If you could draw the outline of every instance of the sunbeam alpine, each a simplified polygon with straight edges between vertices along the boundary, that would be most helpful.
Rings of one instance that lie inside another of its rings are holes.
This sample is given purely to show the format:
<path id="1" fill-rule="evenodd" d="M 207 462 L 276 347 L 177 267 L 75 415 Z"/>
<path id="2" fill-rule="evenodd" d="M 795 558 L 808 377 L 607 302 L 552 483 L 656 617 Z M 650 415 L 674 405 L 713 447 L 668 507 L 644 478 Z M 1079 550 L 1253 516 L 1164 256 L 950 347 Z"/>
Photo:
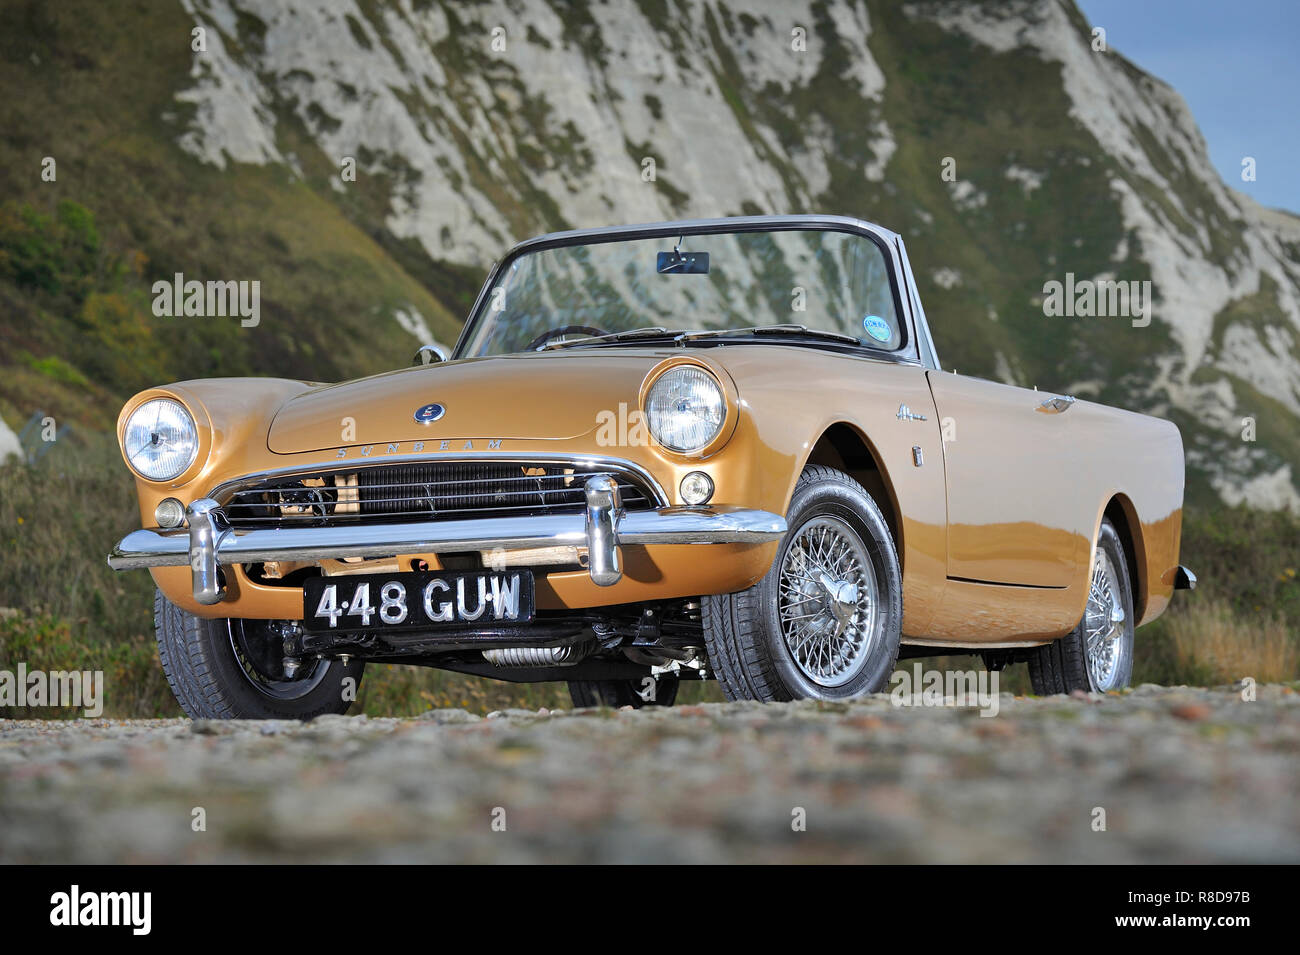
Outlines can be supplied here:
<path id="1" fill-rule="evenodd" d="M 131 398 L 118 419 L 123 456 L 135 478 L 143 527 L 124 536 L 108 559 L 114 569 L 149 568 L 155 581 L 159 658 L 178 701 L 191 717 L 304 718 L 347 710 L 367 662 L 416 664 L 513 681 L 567 681 L 576 705 L 671 705 L 682 680 L 716 679 L 729 699 L 847 698 L 883 690 L 900 656 L 982 652 L 991 669 L 1024 659 L 1038 693 L 1115 690 L 1131 680 L 1135 626 L 1154 620 L 1195 577 L 1178 563 L 1184 478 L 1182 438 L 1172 423 L 1065 396 L 942 371 L 902 239 L 888 230 L 850 217 L 792 216 L 703 220 L 558 233 L 519 243 L 492 270 L 450 355 L 429 343 L 410 367 L 334 386 L 282 379 L 195 380 L 149 389 Z"/>

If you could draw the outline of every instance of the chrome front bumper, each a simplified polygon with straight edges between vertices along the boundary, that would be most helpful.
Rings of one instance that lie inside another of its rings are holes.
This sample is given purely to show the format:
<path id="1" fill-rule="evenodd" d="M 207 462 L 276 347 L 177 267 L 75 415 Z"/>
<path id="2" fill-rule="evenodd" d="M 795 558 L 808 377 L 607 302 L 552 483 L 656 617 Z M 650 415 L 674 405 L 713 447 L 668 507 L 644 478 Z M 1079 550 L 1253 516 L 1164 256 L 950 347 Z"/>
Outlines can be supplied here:
<path id="1" fill-rule="evenodd" d="M 621 545 L 721 543 L 763 543 L 781 538 L 788 528 L 783 517 L 766 511 L 718 507 L 669 507 L 645 511 L 623 511 L 616 482 L 607 475 L 597 475 L 585 482 L 586 514 L 575 514 L 391 524 L 239 530 L 230 526 L 216 501 L 204 497 L 187 508 L 187 528 L 137 530 L 122 538 L 107 561 L 116 570 L 161 566 L 191 566 L 194 600 L 205 605 L 217 604 L 225 597 L 218 566 L 268 561 L 307 561 L 346 557 L 391 557 L 402 554 L 437 553 L 491 550 L 516 551 L 552 546 L 571 546 L 587 550 L 590 577 L 598 586 L 612 586 L 622 578 Z"/>

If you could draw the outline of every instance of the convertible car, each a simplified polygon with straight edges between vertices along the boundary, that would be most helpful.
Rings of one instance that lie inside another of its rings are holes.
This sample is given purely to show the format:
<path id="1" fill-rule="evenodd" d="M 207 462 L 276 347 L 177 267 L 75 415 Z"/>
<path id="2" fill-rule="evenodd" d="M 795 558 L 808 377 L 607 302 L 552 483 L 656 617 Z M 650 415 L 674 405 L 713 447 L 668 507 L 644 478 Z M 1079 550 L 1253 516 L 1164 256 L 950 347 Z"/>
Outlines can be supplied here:
<path id="1" fill-rule="evenodd" d="M 716 679 L 729 699 L 847 698 L 882 690 L 901 656 L 981 652 L 990 668 L 1025 660 L 1037 693 L 1117 690 L 1131 680 L 1135 626 L 1155 619 L 1195 577 L 1178 563 L 1184 476 L 1181 434 L 1165 420 L 941 370 L 902 239 L 884 228 L 849 217 L 791 216 L 688 221 L 549 234 L 517 244 L 492 270 L 450 356 L 430 343 L 410 367 L 334 386 L 279 378 L 196 380 L 145 390 L 126 403 L 118 424 L 123 456 L 135 478 L 143 527 L 124 536 L 108 558 L 112 568 L 149 568 L 155 581 L 159 658 L 179 702 L 191 717 L 301 718 L 348 709 L 365 663 L 412 663 L 514 681 L 567 681 L 575 705 L 671 705 L 682 679 Z"/>

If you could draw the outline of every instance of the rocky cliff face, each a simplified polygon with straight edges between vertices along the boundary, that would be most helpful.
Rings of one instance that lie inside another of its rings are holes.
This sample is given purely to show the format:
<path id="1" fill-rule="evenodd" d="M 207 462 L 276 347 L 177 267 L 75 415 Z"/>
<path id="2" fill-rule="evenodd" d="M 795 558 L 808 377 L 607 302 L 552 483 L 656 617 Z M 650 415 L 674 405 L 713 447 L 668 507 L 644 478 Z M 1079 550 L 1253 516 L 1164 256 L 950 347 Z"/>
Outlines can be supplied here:
<path id="1" fill-rule="evenodd" d="M 1269 507 L 1300 507 L 1295 478 L 1300 469 L 1300 218 L 1259 207 L 1224 184 L 1209 162 L 1202 137 L 1179 94 L 1113 51 L 1095 49 L 1090 27 L 1070 0 L 983 3 L 774 0 L 747 2 L 509 0 L 475 4 L 356 0 L 181 0 L 187 28 L 203 27 L 204 49 L 190 53 L 188 76 L 177 77 L 162 115 L 170 144 L 219 176 L 257 167 L 278 170 L 377 240 L 455 316 L 486 265 L 514 240 L 541 231 L 621 222 L 762 212 L 838 212 L 875 220 L 905 235 L 945 366 L 1169 416 L 1182 427 L 1197 493 Z M 1123 317 L 1048 317 L 1043 287 L 1073 281 L 1150 281 L 1154 297 L 1153 320 L 1145 326 Z M 411 302 L 387 313 L 414 339 L 449 334 L 448 321 Z"/>

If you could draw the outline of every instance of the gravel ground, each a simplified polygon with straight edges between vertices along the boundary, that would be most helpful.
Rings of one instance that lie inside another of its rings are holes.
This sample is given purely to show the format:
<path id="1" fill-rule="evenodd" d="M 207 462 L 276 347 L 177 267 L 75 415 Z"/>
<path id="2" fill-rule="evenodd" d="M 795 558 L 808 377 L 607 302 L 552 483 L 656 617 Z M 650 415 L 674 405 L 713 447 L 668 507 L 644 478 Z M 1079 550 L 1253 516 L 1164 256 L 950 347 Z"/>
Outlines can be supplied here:
<path id="1" fill-rule="evenodd" d="M 0 862 L 320 861 L 575 862 L 855 861 L 867 862 L 1300 862 L 1300 693 L 1287 686 L 1258 687 L 1258 700 L 1244 703 L 1238 690 L 1143 687 L 1121 695 L 1033 700 L 1003 695 L 995 718 L 953 707 L 895 707 L 885 695 L 850 704 L 706 704 L 659 710 L 512 711 L 483 718 L 450 709 L 413 719 L 321 718 L 309 724 L 170 720 L 0 721 Z M 194 808 L 205 810 L 206 831 L 193 831 Z M 1105 811 L 1105 831 L 1094 831 L 1097 806 Z"/>

